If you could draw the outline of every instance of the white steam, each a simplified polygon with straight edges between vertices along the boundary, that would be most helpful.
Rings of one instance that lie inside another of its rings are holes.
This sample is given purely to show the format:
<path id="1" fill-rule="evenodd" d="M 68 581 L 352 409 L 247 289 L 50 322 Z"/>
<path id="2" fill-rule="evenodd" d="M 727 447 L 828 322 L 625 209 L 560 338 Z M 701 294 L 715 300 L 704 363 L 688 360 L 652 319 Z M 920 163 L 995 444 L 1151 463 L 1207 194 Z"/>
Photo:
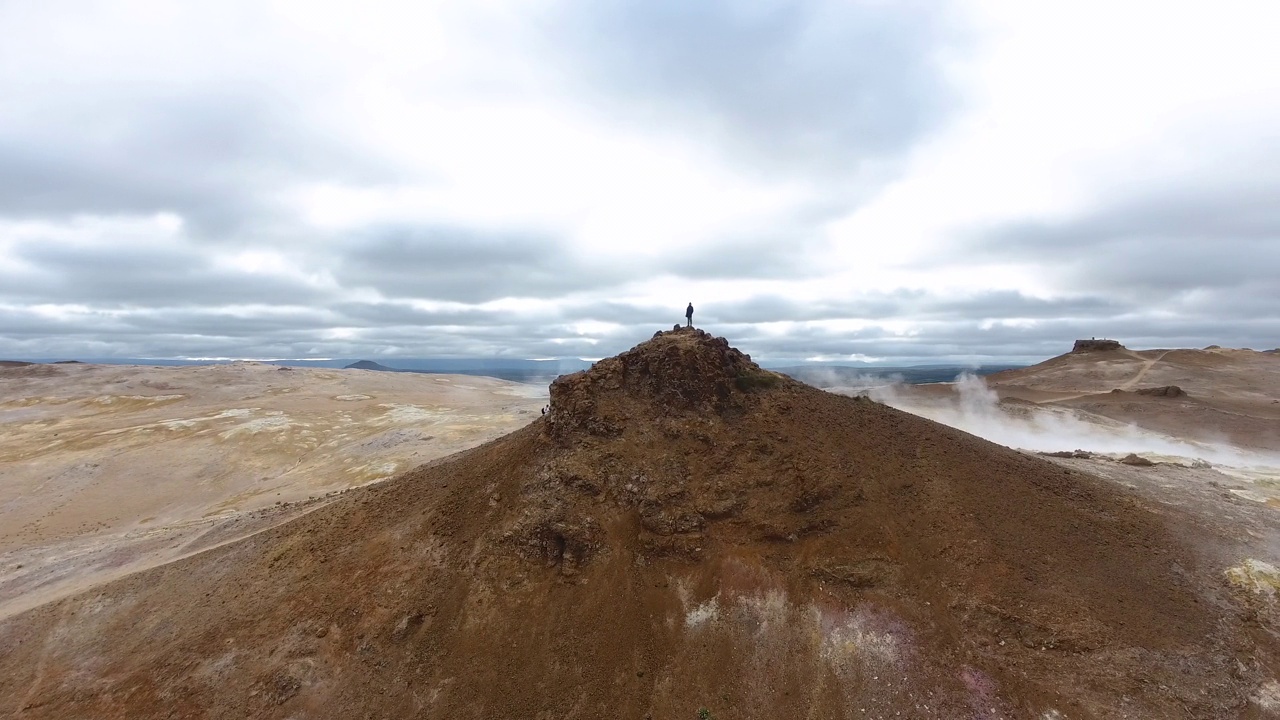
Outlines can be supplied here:
<path id="1" fill-rule="evenodd" d="M 953 384 L 955 392 L 932 394 L 908 387 L 887 378 L 871 376 L 844 377 L 824 389 L 845 395 L 866 395 L 879 402 L 959 429 L 999 444 L 1022 450 L 1051 452 L 1078 449 L 1105 455 L 1123 455 L 1134 453 L 1153 459 L 1200 459 L 1216 465 L 1239 467 L 1279 466 L 1280 457 L 1253 452 L 1224 443 L 1208 443 L 1172 437 L 1094 415 L 1084 417 L 1071 409 L 1039 405 L 1002 405 L 996 392 L 981 378 L 965 372 Z"/>

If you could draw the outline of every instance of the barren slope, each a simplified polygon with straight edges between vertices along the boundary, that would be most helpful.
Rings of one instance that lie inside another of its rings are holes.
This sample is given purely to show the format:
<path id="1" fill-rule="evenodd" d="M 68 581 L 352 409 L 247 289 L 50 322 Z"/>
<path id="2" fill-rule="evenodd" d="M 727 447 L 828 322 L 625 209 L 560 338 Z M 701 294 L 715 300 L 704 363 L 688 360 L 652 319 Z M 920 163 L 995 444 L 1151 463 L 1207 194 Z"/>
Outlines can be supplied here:
<path id="1" fill-rule="evenodd" d="M 1233 597 L 1218 567 L 1200 562 L 1135 495 L 1087 474 L 1029 457 L 873 402 L 828 394 L 761 370 L 723 341 L 693 330 L 668 333 L 552 385 L 552 414 L 508 436 L 446 461 L 344 496 L 312 513 L 243 540 L 0 622 L 0 704 L 31 717 L 186 717 L 693 718 L 704 707 L 715 717 L 1162 718 L 1264 717 L 1266 681 L 1277 674 L 1274 607 Z"/>
<path id="2" fill-rule="evenodd" d="M 252 532 L 298 512 L 293 504 L 386 478 L 427 461 L 488 440 L 529 422 L 546 399 L 533 388 L 485 378 L 344 370 L 284 369 L 255 362 L 199 367 L 100 366 L 81 364 L 31 365 L 0 369 L 0 617 L 102 579 L 164 562 L 188 552 Z"/>
<path id="3" fill-rule="evenodd" d="M 1132 351 L 1123 348 L 1117 351 L 1069 353 L 1030 367 L 993 374 L 986 380 L 1002 397 L 1057 404 L 1177 437 L 1229 443 L 1238 447 L 1263 450 L 1280 450 L 1280 353 L 1223 348 Z M 1182 393 L 1155 391 L 1175 385 Z"/>

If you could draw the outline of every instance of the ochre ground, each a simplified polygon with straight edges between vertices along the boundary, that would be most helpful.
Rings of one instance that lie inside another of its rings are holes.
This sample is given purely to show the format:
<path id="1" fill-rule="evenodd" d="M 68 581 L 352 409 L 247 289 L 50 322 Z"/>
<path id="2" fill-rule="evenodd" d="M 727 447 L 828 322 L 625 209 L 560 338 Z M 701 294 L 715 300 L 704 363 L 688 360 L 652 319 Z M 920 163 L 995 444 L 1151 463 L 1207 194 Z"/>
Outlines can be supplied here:
<path id="1" fill-rule="evenodd" d="M 199 367 L 156 367 L 62 364 L 0 367 L 0 617 L 100 582 L 180 557 L 200 548 L 245 535 L 297 514 L 325 495 L 380 480 L 526 425 L 546 401 L 545 389 L 485 378 L 353 370 L 287 369 L 253 362 Z"/>

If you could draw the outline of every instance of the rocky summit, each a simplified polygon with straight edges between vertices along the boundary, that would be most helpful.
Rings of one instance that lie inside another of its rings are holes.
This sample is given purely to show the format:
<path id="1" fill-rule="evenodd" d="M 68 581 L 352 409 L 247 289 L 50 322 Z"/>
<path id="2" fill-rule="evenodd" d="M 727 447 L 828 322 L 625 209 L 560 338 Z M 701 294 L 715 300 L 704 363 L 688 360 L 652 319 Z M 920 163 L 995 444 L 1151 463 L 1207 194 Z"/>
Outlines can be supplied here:
<path id="1" fill-rule="evenodd" d="M 23 717 L 648 718 L 1238 718 L 1252 694 L 1277 668 L 1276 639 L 1256 625 L 1260 608 L 1241 599 L 1164 528 L 1162 517 L 1117 485 L 1019 453 L 871 401 L 828 394 L 762 369 L 724 340 L 694 329 L 678 329 L 552 383 L 550 412 L 515 433 L 377 485 L 350 492 L 292 522 L 17 616 L 0 623 L 0 710 Z"/>

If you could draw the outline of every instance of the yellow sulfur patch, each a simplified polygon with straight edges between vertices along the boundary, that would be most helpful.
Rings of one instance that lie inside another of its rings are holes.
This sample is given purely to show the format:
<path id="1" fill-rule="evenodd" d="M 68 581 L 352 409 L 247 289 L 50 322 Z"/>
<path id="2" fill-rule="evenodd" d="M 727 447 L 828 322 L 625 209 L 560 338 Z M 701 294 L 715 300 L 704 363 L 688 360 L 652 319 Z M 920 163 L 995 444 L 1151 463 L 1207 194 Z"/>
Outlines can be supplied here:
<path id="1" fill-rule="evenodd" d="M 1248 559 L 1239 565 L 1229 568 L 1225 572 L 1228 582 L 1239 588 L 1260 594 L 1273 595 L 1280 589 L 1280 570 L 1268 563 L 1254 559 Z"/>

